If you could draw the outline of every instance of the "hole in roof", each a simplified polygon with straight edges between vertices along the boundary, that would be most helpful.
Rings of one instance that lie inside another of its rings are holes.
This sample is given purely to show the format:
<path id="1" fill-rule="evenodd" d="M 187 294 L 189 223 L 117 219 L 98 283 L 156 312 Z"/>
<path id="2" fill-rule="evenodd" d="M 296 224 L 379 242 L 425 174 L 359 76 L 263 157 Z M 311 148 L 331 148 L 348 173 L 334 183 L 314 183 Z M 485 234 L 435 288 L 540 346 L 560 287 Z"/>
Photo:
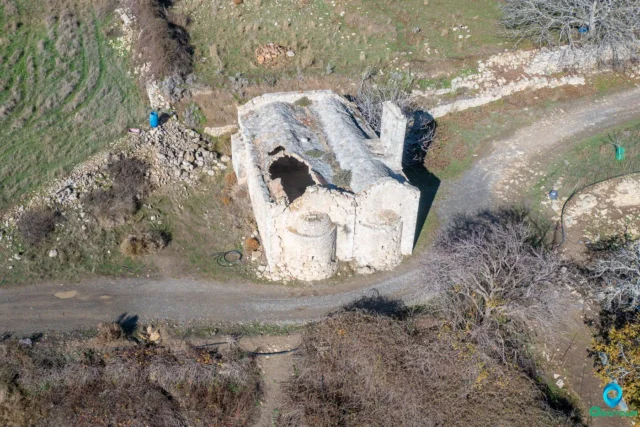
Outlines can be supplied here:
<path id="1" fill-rule="evenodd" d="M 306 188 L 315 184 L 310 174 L 309 167 L 304 163 L 293 157 L 284 155 L 272 163 L 269 168 L 269 172 L 272 180 L 280 178 L 283 189 L 290 203 L 304 194 Z"/>

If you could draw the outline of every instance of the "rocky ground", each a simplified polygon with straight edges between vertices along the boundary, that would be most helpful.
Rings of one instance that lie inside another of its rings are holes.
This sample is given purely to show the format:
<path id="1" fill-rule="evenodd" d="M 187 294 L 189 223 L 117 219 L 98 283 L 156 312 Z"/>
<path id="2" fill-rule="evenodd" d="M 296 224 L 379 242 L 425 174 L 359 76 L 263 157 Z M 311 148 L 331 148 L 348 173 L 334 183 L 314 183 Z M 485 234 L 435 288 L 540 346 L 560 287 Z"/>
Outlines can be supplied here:
<path id="1" fill-rule="evenodd" d="M 564 223 L 567 245 L 580 247 L 589 242 L 595 242 L 626 233 L 632 239 L 640 238 L 640 175 L 635 174 L 620 178 L 609 180 L 588 188 L 573 197 L 566 205 L 564 217 Z"/>
<path id="2" fill-rule="evenodd" d="M 534 49 L 510 51 L 492 56 L 485 60 L 478 61 L 478 70 L 467 75 L 457 77 L 452 80 L 450 88 L 421 91 L 415 90 L 412 95 L 430 107 L 429 112 L 435 118 L 487 104 L 501 99 L 519 92 L 566 86 L 582 86 L 586 84 L 586 77 L 611 70 L 610 68 L 602 67 L 593 60 L 594 56 L 585 51 L 562 49 Z M 640 80 L 640 65 L 630 65 L 625 71 L 630 79 Z"/>
<path id="3" fill-rule="evenodd" d="M 95 156 L 77 167 L 67 176 L 52 183 L 24 203 L 5 213 L 2 217 L 0 236 L 7 235 L 8 242 L 12 241 L 11 231 L 23 213 L 28 210 L 44 206 L 52 207 L 64 214 L 67 209 L 77 210 L 80 216 L 84 217 L 83 198 L 97 188 L 105 188 L 111 185 L 107 168 L 109 164 L 122 158 L 135 158 L 145 161 L 149 166 L 147 177 L 152 189 L 159 189 L 175 183 L 191 184 L 199 174 L 215 175 L 224 173 L 229 167 L 230 157 L 214 152 L 211 144 L 195 131 L 186 128 L 174 117 L 156 129 L 132 129 L 130 134 L 119 141 L 107 152 Z"/>

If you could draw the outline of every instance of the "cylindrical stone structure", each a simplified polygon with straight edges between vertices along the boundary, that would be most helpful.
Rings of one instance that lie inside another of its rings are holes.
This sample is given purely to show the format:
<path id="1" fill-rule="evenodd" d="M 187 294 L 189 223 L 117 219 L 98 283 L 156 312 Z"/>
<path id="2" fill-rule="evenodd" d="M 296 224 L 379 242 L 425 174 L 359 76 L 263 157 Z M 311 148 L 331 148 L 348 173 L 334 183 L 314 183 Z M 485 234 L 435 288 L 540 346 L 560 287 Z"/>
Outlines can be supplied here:
<path id="1" fill-rule="evenodd" d="M 336 226 L 331 220 L 328 214 L 320 212 L 305 212 L 292 217 L 292 221 L 285 232 L 283 238 L 284 259 L 287 271 L 298 280 L 309 281 L 326 279 L 332 276 L 337 271 L 336 252 L 336 243 L 337 237 Z"/>
<path id="2" fill-rule="evenodd" d="M 378 270 L 386 270 L 391 269 L 398 265 L 402 259 L 401 247 L 402 229 L 402 220 L 400 216 L 391 210 L 383 210 L 370 214 L 362 221 L 357 223 L 356 228 L 356 252 L 355 257 L 358 265 L 363 267 L 368 266 Z"/>

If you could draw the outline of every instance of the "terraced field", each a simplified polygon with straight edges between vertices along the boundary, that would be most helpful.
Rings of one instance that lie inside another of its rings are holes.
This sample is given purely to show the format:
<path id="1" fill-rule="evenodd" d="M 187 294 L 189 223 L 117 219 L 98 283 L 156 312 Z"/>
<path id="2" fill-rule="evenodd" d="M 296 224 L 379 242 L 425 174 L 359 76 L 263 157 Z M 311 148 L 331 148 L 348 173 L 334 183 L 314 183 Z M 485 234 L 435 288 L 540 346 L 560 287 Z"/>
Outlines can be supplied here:
<path id="1" fill-rule="evenodd" d="M 106 0 L 92 1 L 55 0 L 51 1 L 11 0 L 0 0 L 0 122 L 0 211 L 18 202 L 21 196 L 69 170 L 73 166 L 100 150 L 124 132 L 127 127 L 142 121 L 145 111 L 141 95 L 128 71 L 128 64 L 109 46 L 107 35 L 115 22 Z"/>

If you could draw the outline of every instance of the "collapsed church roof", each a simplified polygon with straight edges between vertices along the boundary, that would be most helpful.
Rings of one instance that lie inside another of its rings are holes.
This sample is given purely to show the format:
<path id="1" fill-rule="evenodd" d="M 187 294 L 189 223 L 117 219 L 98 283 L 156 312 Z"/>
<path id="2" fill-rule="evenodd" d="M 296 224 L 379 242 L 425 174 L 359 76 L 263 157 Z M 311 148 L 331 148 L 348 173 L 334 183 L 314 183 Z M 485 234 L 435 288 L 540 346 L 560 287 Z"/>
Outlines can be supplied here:
<path id="1" fill-rule="evenodd" d="M 268 170 L 274 155 L 281 153 L 298 158 L 308 165 L 315 174 L 315 181 L 320 184 L 331 184 L 348 189 L 357 193 L 383 178 L 388 177 L 404 180 L 401 172 L 392 168 L 400 169 L 400 165 L 390 165 L 385 162 L 385 152 L 380 140 L 346 100 L 330 91 L 316 91 L 303 94 L 269 94 L 255 99 L 239 109 L 240 130 L 245 140 L 255 145 L 260 156 L 263 170 Z M 347 176 L 348 185 L 344 184 Z"/>

